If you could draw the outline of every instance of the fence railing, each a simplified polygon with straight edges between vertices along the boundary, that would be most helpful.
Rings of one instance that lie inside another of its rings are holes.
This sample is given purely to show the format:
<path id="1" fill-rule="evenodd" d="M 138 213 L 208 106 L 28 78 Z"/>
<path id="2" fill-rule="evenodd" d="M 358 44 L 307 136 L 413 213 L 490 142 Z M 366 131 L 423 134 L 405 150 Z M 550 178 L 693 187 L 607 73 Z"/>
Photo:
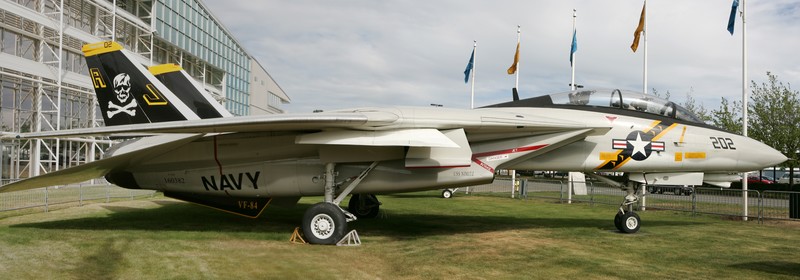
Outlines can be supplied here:
<path id="1" fill-rule="evenodd" d="M 41 207 L 44 211 L 48 211 L 51 206 L 73 203 L 81 205 L 88 201 L 104 200 L 107 202 L 113 199 L 128 198 L 132 199 L 140 197 L 153 196 L 156 191 L 150 190 L 134 190 L 121 188 L 104 181 L 96 183 L 86 183 L 43 188 L 5 193 L 0 194 L 0 212 L 6 211 Z"/>
<path id="2" fill-rule="evenodd" d="M 744 194 L 748 195 L 748 212 L 746 216 L 761 221 L 765 219 L 800 221 L 800 192 L 745 190 L 703 187 L 695 187 L 690 189 L 662 187 L 661 192 L 647 193 L 635 208 L 640 209 L 656 209 L 682 211 L 706 214 L 745 217 L 743 209 Z M 470 188 L 470 192 L 486 192 L 505 193 L 517 192 L 519 198 L 533 197 L 555 199 L 565 203 L 580 202 L 595 204 L 619 205 L 626 194 L 624 190 L 599 182 L 586 181 L 587 195 L 569 194 L 570 182 L 565 180 L 551 180 L 529 179 L 512 187 L 511 181 L 498 179 L 490 185 L 474 186 Z"/>
<path id="3" fill-rule="evenodd" d="M 689 195 L 676 191 L 665 191 L 661 193 L 651 193 L 646 195 L 635 208 L 672 210 L 708 214 L 743 217 L 743 194 L 747 193 L 749 210 L 747 216 L 761 221 L 765 219 L 800 221 L 800 192 L 744 190 L 697 187 Z M 4 193 L 0 194 L 0 212 L 6 211 L 41 207 L 46 211 L 52 206 L 70 203 L 81 205 L 88 201 L 104 200 L 108 202 L 112 199 L 129 198 L 131 199 L 155 195 L 155 190 L 135 190 L 121 188 L 104 181 L 96 183 L 86 183 Z M 491 184 L 461 188 L 465 191 L 480 193 L 501 193 L 512 194 L 521 198 L 533 197 L 555 199 L 565 203 L 582 202 L 594 204 L 619 205 L 627 192 L 600 182 L 586 182 L 587 194 L 581 195 L 567 193 L 571 182 L 563 180 L 551 180 L 529 179 L 513 185 L 509 179 L 497 179 Z"/>

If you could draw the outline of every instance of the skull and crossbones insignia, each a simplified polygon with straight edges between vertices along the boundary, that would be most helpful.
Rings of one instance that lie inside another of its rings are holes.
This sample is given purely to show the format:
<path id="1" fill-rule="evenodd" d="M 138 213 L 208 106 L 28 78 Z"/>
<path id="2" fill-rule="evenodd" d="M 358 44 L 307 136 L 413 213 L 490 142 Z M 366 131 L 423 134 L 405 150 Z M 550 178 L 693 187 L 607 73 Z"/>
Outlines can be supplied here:
<path id="1" fill-rule="evenodd" d="M 135 99 L 131 97 L 130 90 L 131 89 L 130 76 L 125 73 L 119 73 L 113 80 L 114 92 L 116 93 L 116 97 L 119 102 L 119 105 L 115 104 L 111 101 L 108 102 L 108 106 L 107 117 L 110 118 L 120 113 L 124 113 L 130 116 L 136 116 L 136 108 L 138 104 Z"/>

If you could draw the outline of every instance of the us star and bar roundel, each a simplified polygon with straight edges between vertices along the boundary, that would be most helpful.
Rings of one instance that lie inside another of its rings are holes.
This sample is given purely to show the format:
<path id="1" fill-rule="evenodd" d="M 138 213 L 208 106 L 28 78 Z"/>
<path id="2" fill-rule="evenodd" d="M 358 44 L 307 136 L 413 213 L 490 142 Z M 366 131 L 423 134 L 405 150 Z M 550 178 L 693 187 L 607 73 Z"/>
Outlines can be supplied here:
<path id="1" fill-rule="evenodd" d="M 648 159 L 653 152 L 660 152 L 666 150 L 664 142 L 658 140 L 679 124 L 675 123 L 663 123 L 660 121 L 654 121 L 649 128 L 640 131 L 638 130 L 630 132 L 625 139 L 613 139 L 611 145 L 615 152 L 600 152 L 600 159 L 605 161 L 594 169 L 600 170 L 607 169 L 616 169 L 622 166 L 632 159 L 636 161 L 642 161 Z"/>

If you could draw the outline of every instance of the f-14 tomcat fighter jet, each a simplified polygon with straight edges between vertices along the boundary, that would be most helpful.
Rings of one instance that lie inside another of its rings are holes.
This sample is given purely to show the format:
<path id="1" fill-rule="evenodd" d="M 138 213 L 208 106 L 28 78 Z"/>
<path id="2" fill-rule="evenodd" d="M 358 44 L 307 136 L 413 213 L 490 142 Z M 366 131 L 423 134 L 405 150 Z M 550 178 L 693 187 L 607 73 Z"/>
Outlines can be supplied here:
<path id="1" fill-rule="evenodd" d="M 196 107 L 182 102 L 178 95 L 203 93 L 174 93 L 113 41 L 86 45 L 83 49 L 107 127 L 19 134 L 20 138 L 36 138 L 101 135 L 134 137 L 112 147 L 100 160 L 34 177 L 0 187 L 3 192 L 78 182 L 102 176 L 120 187 L 161 191 L 166 196 L 256 218 L 269 203 L 296 203 L 301 196 L 322 196 L 323 200 L 306 210 L 302 223 L 303 232 L 309 243 L 334 244 L 346 234 L 349 221 L 377 216 L 380 204 L 374 195 L 486 184 L 494 181 L 496 169 L 518 169 L 579 171 L 609 182 L 628 191 L 615 217 L 615 226 L 624 232 L 637 232 L 641 221 L 632 206 L 640 197 L 638 190 L 646 184 L 698 185 L 705 183 L 724 187 L 741 178 L 734 173 L 761 169 L 787 160 L 781 153 L 753 139 L 730 133 L 703 123 L 687 110 L 671 102 L 639 93 L 617 90 L 580 90 L 546 95 L 469 110 L 435 107 L 404 107 L 362 108 L 307 114 L 200 118 Z M 594 173 L 600 171 L 624 172 L 628 182 L 618 184 Z M 346 210 L 338 206 L 349 194 L 350 200 Z"/>

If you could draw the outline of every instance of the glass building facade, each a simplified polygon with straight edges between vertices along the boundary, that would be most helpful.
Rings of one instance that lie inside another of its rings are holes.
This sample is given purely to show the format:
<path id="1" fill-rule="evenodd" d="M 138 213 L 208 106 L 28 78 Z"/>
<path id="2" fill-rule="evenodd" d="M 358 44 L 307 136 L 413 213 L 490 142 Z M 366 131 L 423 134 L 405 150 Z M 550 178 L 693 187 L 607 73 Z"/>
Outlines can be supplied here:
<path id="1" fill-rule="evenodd" d="M 114 40 L 138 55 L 141 62 L 149 66 L 165 63 L 178 63 L 234 115 L 246 115 L 282 113 L 281 105 L 290 101 L 288 97 L 257 60 L 252 57 L 199 0 L 68 0 L 60 1 L 38 0 L 0 0 L 0 105 L 0 126 L 3 132 L 13 133 L 83 128 L 102 126 L 102 120 L 81 48 L 84 44 L 110 40 Z M 2 139 L 0 143 L 0 183 L 61 169 L 101 158 L 104 149 L 115 143 L 106 139 L 64 139 L 24 140 Z"/>
<path id="2" fill-rule="evenodd" d="M 190 53 L 214 67 L 221 69 L 226 73 L 223 83 L 226 100 L 226 108 L 236 115 L 249 115 L 249 107 L 250 57 L 236 41 L 200 2 L 191 0 L 159 0 L 154 7 L 155 15 L 154 28 L 159 36 L 166 41 Z"/>

